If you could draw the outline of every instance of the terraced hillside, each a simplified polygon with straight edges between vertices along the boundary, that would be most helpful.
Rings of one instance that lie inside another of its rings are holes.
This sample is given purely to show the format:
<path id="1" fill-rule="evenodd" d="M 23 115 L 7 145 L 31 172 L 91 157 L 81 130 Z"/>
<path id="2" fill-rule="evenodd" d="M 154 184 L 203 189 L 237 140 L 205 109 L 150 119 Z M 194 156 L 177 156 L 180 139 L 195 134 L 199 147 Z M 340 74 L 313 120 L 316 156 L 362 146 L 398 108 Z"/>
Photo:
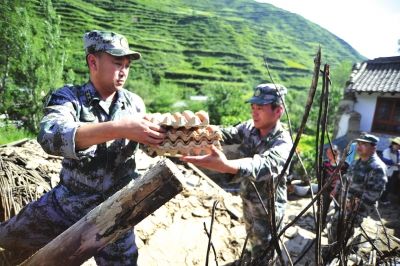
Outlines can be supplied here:
<path id="1" fill-rule="evenodd" d="M 62 19 L 62 30 L 64 37 L 70 41 L 71 54 L 66 66 L 79 74 L 86 73 L 86 67 L 83 58 L 81 35 L 86 31 L 92 29 L 107 29 L 126 34 L 132 46 L 143 54 L 143 59 L 134 67 L 135 76 L 151 78 L 156 82 L 164 80 L 189 87 L 200 88 L 206 83 L 228 84 L 233 86 L 257 83 L 268 79 L 263 57 L 267 57 L 275 82 L 282 82 L 292 88 L 302 89 L 309 86 L 314 54 L 319 44 L 322 48 L 327 63 L 334 65 L 344 60 L 358 61 L 362 58 L 357 52 L 342 40 L 316 25 L 299 16 L 274 7 L 268 4 L 263 4 L 248 0 L 202 0 L 198 1 L 184 0 L 168 0 L 164 1 L 144 0 L 135 1 L 75 0 L 54 0 L 53 5 Z"/>

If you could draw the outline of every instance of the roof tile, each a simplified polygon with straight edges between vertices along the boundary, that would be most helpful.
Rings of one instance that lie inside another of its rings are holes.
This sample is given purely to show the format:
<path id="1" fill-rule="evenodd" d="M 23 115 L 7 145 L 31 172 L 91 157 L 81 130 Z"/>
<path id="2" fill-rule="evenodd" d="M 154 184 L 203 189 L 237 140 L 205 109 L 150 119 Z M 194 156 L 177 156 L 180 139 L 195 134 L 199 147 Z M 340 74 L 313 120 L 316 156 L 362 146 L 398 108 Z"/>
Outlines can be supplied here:
<path id="1" fill-rule="evenodd" d="M 371 60 L 365 61 L 360 64 L 356 64 L 353 68 L 353 71 L 350 77 L 346 91 L 350 92 L 385 93 L 400 93 L 400 55 L 395 57 L 384 57 L 378 58 Z"/>

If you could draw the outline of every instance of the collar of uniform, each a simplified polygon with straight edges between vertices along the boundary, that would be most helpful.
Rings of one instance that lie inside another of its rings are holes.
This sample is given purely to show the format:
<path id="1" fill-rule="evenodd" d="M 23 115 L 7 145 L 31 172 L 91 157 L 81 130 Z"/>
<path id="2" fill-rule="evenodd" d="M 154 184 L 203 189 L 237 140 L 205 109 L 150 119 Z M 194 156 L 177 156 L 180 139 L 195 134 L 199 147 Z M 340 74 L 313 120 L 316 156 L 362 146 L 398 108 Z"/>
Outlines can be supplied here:
<path id="1" fill-rule="evenodd" d="M 101 99 L 99 94 L 93 85 L 92 82 L 89 81 L 88 83 L 83 86 L 83 88 L 82 93 L 85 98 L 88 105 L 91 106 L 96 101 L 100 101 L 100 99 Z"/>
<path id="2" fill-rule="evenodd" d="M 359 161 L 364 164 L 370 165 L 372 161 L 374 161 L 376 159 L 375 156 L 378 156 L 376 152 L 372 154 L 367 160 L 363 160 L 360 158 L 358 158 Z"/>
<path id="3" fill-rule="evenodd" d="M 268 142 L 276 136 L 282 132 L 282 126 L 280 122 L 281 121 L 277 121 L 277 123 L 275 127 L 265 136 L 262 139 L 263 141 Z"/>
<path id="4" fill-rule="evenodd" d="M 116 102 L 115 102 L 118 107 L 122 107 L 122 109 L 124 108 L 126 101 L 125 95 L 124 94 L 122 90 L 123 89 L 121 89 L 117 91 L 117 97 Z"/>
<path id="5" fill-rule="evenodd" d="M 115 100 L 112 101 L 115 103 L 111 104 L 115 107 L 111 107 L 110 105 L 104 105 L 100 95 L 97 91 L 94 86 L 90 81 L 85 87 L 87 87 L 87 88 L 84 92 L 87 101 L 89 105 L 93 106 L 95 102 L 96 103 L 97 103 L 104 112 L 108 115 L 112 115 L 115 110 L 124 109 L 125 109 L 125 103 L 126 101 L 125 96 L 121 89 L 116 91 Z"/>
<path id="6" fill-rule="evenodd" d="M 84 85 L 86 86 L 83 86 L 82 94 L 85 96 L 86 100 L 89 105 L 92 105 L 94 101 L 100 101 L 101 99 L 100 95 L 99 94 L 95 88 L 91 81 Z M 115 93 L 117 93 L 117 96 L 116 103 L 120 105 L 120 106 L 124 106 L 126 101 L 126 100 L 122 91 L 123 90 L 119 90 Z"/>

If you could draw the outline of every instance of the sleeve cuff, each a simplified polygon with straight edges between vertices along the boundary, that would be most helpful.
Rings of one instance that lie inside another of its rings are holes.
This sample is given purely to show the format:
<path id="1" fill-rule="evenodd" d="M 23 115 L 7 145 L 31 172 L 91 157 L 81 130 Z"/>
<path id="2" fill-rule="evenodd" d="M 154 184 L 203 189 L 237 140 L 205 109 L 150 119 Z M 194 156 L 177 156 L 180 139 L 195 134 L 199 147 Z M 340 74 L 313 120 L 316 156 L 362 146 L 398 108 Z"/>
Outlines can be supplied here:
<path id="1" fill-rule="evenodd" d="M 236 175 L 235 174 L 235 179 L 238 178 L 250 177 L 251 178 L 255 180 L 256 179 L 251 177 L 253 177 L 253 169 L 252 158 L 244 158 L 238 162 L 238 171 Z"/>
<path id="2" fill-rule="evenodd" d="M 77 150 L 76 147 L 75 138 L 77 130 L 80 126 L 82 124 L 78 124 L 76 127 L 75 125 L 65 129 L 64 134 L 64 140 L 63 144 L 64 144 L 61 151 L 61 155 L 66 158 L 74 159 L 78 160 L 83 157 L 93 156 L 95 152 L 96 148 L 96 146 L 95 145 L 82 150 Z"/>

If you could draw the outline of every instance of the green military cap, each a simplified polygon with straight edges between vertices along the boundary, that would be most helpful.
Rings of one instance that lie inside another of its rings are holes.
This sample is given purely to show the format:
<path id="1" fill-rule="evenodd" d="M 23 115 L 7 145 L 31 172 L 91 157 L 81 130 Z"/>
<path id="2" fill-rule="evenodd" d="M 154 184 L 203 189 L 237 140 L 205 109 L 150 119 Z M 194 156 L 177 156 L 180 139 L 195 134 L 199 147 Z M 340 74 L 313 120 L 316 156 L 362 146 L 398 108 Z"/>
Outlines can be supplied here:
<path id="1" fill-rule="evenodd" d="M 128 42 L 125 36 L 113 32 L 107 31 L 102 31 L 94 30 L 84 34 L 83 38 L 86 55 L 98 52 L 105 52 L 111 55 L 116 56 L 130 56 L 132 60 L 140 59 L 141 56 L 140 53 L 132 50 L 130 50 Z"/>
<path id="2" fill-rule="evenodd" d="M 357 137 L 356 141 L 363 142 L 372 143 L 370 144 L 376 145 L 378 143 L 379 139 L 379 138 L 371 134 L 363 134 L 358 138 Z"/>
<path id="3" fill-rule="evenodd" d="M 269 104 L 275 102 L 281 103 L 283 99 L 285 94 L 287 93 L 287 89 L 282 85 L 278 84 L 266 83 L 268 84 L 261 84 L 255 87 L 253 97 L 247 100 L 248 101 L 245 102 L 254 104 L 263 105 Z"/>

